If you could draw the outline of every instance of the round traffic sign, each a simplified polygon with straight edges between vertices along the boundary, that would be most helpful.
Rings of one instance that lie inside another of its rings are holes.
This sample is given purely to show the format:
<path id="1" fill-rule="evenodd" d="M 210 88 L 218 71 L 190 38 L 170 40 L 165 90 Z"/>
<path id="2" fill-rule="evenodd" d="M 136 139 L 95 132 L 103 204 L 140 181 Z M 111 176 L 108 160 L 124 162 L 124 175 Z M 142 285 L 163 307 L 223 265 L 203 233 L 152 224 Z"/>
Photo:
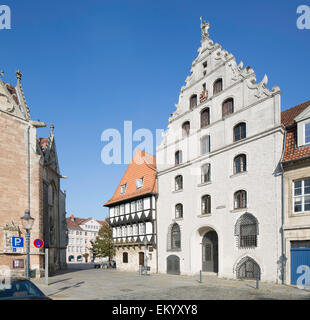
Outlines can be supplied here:
<path id="1" fill-rule="evenodd" d="M 43 240 L 41 239 L 38 239 L 34 240 L 34 246 L 37 248 L 42 248 L 44 244 Z"/>

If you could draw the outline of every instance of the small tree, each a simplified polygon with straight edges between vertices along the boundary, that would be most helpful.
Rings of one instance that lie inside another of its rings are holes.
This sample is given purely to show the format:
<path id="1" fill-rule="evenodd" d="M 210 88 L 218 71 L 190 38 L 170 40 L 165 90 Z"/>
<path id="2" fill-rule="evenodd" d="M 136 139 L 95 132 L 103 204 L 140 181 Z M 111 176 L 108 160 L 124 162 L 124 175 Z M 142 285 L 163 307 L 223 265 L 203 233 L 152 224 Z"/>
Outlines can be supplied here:
<path id="1" fill-rule="evenodd" d="M 86 264 L 88 261 L 89 254 L 88 253 L 84 253 L 83 256 L 85 258 Z"/>
<path id="2" fill-rule="evenodd" d="M 115 256 L 115 251 L 113 243 L 112 234 L 112 230 L 109 224 L 108 220 L 105 220 L 103 225 L 99 231 L 95 241 L 91 241 L 92 248 L 91 249 L 92 252 L 94 257 L 108 257 L 110 263 L 111 259 Z"/>

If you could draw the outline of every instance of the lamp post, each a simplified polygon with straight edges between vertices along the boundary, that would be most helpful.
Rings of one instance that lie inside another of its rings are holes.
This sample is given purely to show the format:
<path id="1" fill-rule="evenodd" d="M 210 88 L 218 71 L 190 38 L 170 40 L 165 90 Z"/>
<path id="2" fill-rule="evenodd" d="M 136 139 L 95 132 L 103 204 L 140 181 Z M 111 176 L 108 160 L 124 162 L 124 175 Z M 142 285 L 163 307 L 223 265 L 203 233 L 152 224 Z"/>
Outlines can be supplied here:
<path id="1" fill-rule="evenodd" d="M 30 215 L 30 211 L 31 210 L 27 209 L 23 217 L 21 217 L 22 223 L 23 228 L 26 230 L 26 279 L 29 280 L 30 278 L 30 231 L 32 228 L 34 221 L 34 217 L 33 219 Z"/>
<path id="2" fill-rule="evenodd" d="M 146 250 L 147 252 L 147 247 L 148 241 L 146 236 L 145 235 L 144 240 L 145 256 L 144 260 L 144 264 L 145 276 L 147 273 L 147 254 Z"/>

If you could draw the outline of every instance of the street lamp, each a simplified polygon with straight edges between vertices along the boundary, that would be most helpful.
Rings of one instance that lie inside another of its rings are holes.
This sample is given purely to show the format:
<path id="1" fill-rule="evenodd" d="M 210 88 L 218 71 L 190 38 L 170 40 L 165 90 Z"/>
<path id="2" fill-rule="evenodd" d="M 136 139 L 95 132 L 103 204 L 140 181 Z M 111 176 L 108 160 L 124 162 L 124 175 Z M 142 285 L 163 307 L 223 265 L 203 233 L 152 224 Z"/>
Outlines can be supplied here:
<path id="1" fill-rule="evenodd" d="M 145 274 L 147 274 L 147 251 L 146 253 L 147 249 L 148 241 L 146 236 L 145 235 L 144 240 L 145 253 L 145 257 L 144 266 Z"/>
<path id="2" fill-rule="evenodd" d="M 33 219 L 30 215 L 30 211 L 31 210 L 27 209 L 23 217 L 21 217 L 22 223 L 23 228 L 26 230 L 26 279 L 29 280 L 30 278 L 30 231 L 32 228 L 34 221 L 34 217 Z"/>

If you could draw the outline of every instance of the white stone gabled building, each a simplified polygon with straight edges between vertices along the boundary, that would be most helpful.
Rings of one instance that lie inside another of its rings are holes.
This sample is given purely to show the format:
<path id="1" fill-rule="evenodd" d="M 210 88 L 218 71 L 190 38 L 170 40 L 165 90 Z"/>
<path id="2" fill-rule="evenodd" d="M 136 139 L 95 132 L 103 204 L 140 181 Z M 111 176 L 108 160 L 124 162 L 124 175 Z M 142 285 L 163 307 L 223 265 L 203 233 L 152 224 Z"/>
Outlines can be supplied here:
<path id="1" fill-rule="evenodd" d="M 281 241 L 280 237 L 281 219 L 281 179 L 279 167 L 283 145 L 283 129 L 281 125 L 281 113 L 280 90 L 276 85 L 271 91 L 266 87 L 268 80 L 267 76 L 260 82 L 256 83 L 256 76 L 252 68 L 243 66 L 242 61 L 237 65 L 235 57 L 209 38 L 209 23 L 204 22 L 201 26 L 202 38 L 198 56 L 192 64 L 191 73 L 181 91 L 176 109 L 169 121 L 168 129 L 161 144 L 157 149 L 158 191 L 159 195 L 157 204 L 158 222 L 158 268 L 160 273 L 183 274 L 198 274 L 200 271 L 214 273 L 220 277 L 254 279 L 258 277 L 263 280 L 276 282 L 280 279 Z"/>

